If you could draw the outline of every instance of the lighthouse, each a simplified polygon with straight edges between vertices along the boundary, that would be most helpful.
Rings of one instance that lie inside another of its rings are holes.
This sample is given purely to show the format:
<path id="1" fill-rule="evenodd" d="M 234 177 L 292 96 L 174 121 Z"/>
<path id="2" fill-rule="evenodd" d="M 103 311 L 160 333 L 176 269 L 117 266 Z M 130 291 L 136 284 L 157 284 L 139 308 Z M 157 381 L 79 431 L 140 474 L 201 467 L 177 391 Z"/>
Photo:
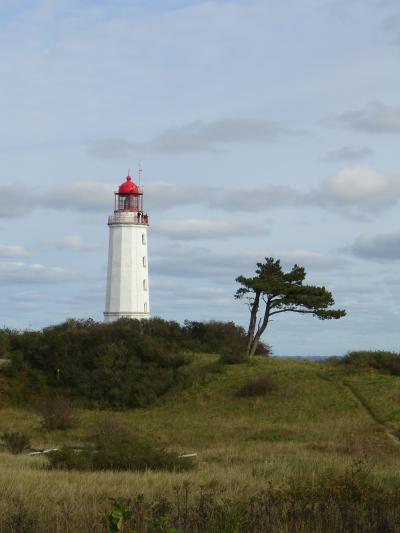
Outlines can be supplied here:
<path id="1" fill-rule="evenodd" d="M 114 199 L 114 214 L 108 217 L 109 237 L 108 269 L 107 274 L 106 305 L 104 315 L 106 322 L 111 322 L 120 318 L 148 319 L 150 317 L 147 242 L 148 215 L 143 212 L 143 190 L 133 182 L 129 174 L 124 183 L 120 185 Z"/>

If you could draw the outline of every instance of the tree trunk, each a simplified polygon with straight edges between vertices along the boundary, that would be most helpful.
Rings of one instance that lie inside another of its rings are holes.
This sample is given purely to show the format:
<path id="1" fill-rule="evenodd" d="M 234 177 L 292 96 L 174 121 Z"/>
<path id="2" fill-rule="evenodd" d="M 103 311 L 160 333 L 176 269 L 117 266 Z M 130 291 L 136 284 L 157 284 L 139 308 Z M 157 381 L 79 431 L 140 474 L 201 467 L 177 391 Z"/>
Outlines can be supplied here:
<path id="1" fill-rule="evenodd" d="M 254 355 L 258 346 L 260 339 L 262 335 L 266 329 L 269 321 L 270 312 L 271 308 L 271 301 L 268 299 L 266 306 L 262 324 L 259 327 L 250 344 L 250 348 L 248 351 L 248 355 Z"/>
<path id="2" fill-rule="evenodd" d="M 255 329 L 256 327 L 256 321 L 259 308 L 260 296 L 260 292 L 258 291 L 255 295 L 254 301 L 251 308 L 251 312 L 249 325 L 247 337 L 248 337 L 247 352 L 247 354 L 250 354 L 251 347 L 253 342 Z"/>

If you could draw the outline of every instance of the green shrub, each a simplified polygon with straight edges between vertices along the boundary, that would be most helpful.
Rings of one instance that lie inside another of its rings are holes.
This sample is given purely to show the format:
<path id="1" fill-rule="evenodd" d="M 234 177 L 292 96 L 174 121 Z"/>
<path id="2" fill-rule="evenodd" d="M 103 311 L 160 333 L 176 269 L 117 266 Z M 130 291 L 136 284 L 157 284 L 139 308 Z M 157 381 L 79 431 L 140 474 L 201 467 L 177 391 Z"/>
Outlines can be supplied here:
<path id="1" fill-rule="evenodd" d="M 248 356 L 243 353 L 226 353 L 221 355 L 219 359 L 219 363 L 222 365 L 241 364 L 248 363 L 250 360 L 249 356 Z"/>
<path id="2" fill-rule="evenodd" d="M 242 385 L 238 392 L 238 396 L 243 397 L 247 397 L 266 396 L 272 393 L 276 388 L 276 383 L 270 375 L 265 375 L 263 376 L 258 376 L 250 378 Z"/>
<path id="3" fill-rule="evenodd" d="M 77 422 L 71 402 L 67 399 L 59 396 L 49 397 L 42 401 L 39 407 L 39 414 L 42 416 L 41 423 L 42 428 L 48 430 L 62 430 L 74 428 Z"/>
<path id="4" fill-rule="evenodd" d="M 26 403 L 43 396 L 56 395 L 78 400 L 81 405 L 93 408 L 121 409 L 151 405 L 170 390 L 182 386 L 184 380 L 182 375 L 189 366 L 188 353 L 220 354 L 222 363 L 243 363 L 247 343 L 245 330 L 231 322 L 186 322 L 183 326 L 175 322 L 154 318 L 147 321 L 123 319 L 110 323 L 97 323 L 92 320 L 68 320 L 61 324 L 45 328 L 40 331 L 16 331 L 0 330 L 0 351 L 13 361 L 10 377 L 13 381 L 9 396 L 16 403 Z M 268 346 L 260 345 L 260 353 L 271 353 Z"/>
<path id="5" fill-rule="evenodd" d="M 353 351 L 347 353 L 341 360 L 341 364 L 342 364 L 354 369 L 361 368 L 373 368 L 380 371 L 394 375 L 400 375 L 400 353 L 381 351 Z"/>
<path id="6" fill-rule="evenodd" d="M 48 455 L 50 468 L 56 469 L 92 471 L 101 470 L 131 470 L 140 471 L 149 469 L 156 470 L 183 471 L 192 467 L 194 463 L 186 458 L 180 458 L 177 453 L 167 451 L 142 438 L 135 436 L 123 426 L 112 419 L 101 417 L 89 437 L 90 441 L 87 448 L 78 451 L 65 447 Z"/>
<path id="7" fill-rule="evenodd" d="M 111 514 L 106 514 L 111 531 L 181 532 L 200 533 L 210 532 L 271 533 L 293 532 L 312 533 L 375 533 L 379 532 L 392 533 L 398 532 L 400 520 L 400 492 L 398 488 L 386 489 L 377 485 L 372 485 L 366 474 L 355 465 L 351 471 L 339 476 L 333 475 L 306 485 L 296 485 L 285 488 L 280 488 L 267 484 L 259 491 L 248 497 L 239 495 L 232 500 L 221 497 L 220 487 L 204 486 L 197 490 L 186 484 L 175 487 L 174 499 L 170 499 L 163 495 L 152 500 L 146 498 L 141 494 L 130 500 L 114 502 Z"/>
<path id="8" fill-rule="evenodd" d="M 2 440 L 4 445 L 8 451 L 14 454 L 19 454 L 23 452 L 30 447 L 30 440 L 28 435 L 22 432 L 14 431 L 9 432 L 4 432 L 2 436 Z"/>
<path id="9" fill-rule="evenodd" d="M 246 353 L 247 345 L 247 336 L 245 330 L 241 327 L 232 322 L 211 321 L 205 322 L 185 321 L 184 328 L 188 346 L 193 352 L 216 353 L 229 357 L 239 353 Z M 271 348 L 264 343 L 260 342 L 256 355 L 271 355 Z"/>

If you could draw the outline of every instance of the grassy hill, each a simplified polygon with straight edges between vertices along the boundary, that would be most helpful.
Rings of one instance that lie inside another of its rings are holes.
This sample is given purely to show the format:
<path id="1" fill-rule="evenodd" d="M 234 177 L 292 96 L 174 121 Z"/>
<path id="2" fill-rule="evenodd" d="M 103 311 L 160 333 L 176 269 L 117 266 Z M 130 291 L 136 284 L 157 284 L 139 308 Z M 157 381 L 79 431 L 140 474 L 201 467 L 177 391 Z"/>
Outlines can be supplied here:
<path id="1" fill-rule="evenodd" d="M 334 479 L 361 468 L 377 489 L 393 490 L 400 486 L 400 378 L 364 368 L 352 373 L 337 365 L 299 360 L 255 358 L 251 364 L 225 365 L 224 371 L 205 375 L 189 389 L 167 394 L 153 406 L 122 412 L 106 412 L 108 416 L 121 421 L 135 431 L 168 448 L 184 453 L 198 453 L 197 467 L 188 472 L 99 472 L 87 473 L 43 470 L 44 459 L 40 457 L 14 456 L 5 452 L 0 453 L 0 531 L 12 531 L 5 518 L 23 512 L 32 522 L 32 531 L 102 531 L 101 518 L 110 506 L 110 498 L 132 498 L 141 493 L 151 501 L 161 496 L 172 499 L 176 498 L 178 488 L 189 482 L 193 498 L 202 490 L 212 490 L 216 497 L 237 500 L 248 498 L 271 486 L 280 490 L 317 486 L 327 479 Z M 98 414 L 94 411 L 80 411 L 79 426 L 72 430 L 47 432 L 40 428 L 37 414 L 27 410 L 4 407 L 0 411 L 0 428 L 29 432 L 33 445 L 49 447 L 79 443 Z M 271 392 L 261 397 L 240 397 L 237 392 L 250 376 L 269 375 L 274 385 Z M 216 356 L 196 356 L 192 365 L 198 369 L 216 360 Z"/>

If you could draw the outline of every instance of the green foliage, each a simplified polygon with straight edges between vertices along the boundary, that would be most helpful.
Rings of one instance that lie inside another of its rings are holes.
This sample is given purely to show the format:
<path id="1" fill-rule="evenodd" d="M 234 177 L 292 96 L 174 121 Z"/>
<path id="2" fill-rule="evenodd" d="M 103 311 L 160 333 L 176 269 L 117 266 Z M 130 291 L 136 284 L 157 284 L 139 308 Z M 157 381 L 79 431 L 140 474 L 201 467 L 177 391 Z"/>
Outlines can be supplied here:
<path id="1" fill-rule="evenodd" d="M 9 354 L 9 341 L 11 332 L 7 329 L 2 329 L 4 330 L 0 330 L 0 359 L 3 358 L 7 358 Z"/>
<path id="2" fill-rule="evenodd" d="M 400 353 L 381 351 L 353 351 L 347 353 L 343 358 L 339 360 L 339 364 L 345 365 L 350 368 L 356 369 L 367 368 L 372 368 L 382 372 L 397 376 L 400 375 Z"/>
<path id="3" fill-rule="evenodd" d="M 239 357 L 246 353 L 247 338 L 245 330 L 231 322 L 227 322 L 211 321 L 207 322 L 185 321 L 185 332 L 188 339 L 188 347 L 191 351 L 199 353 L 217 353 L 224 357 L 231 358 Z M 259 355 L 271 355 L 271 347 L 261 342 L 257 354 Z"/>
<path id="4" fill-rule="evenodd" d="M 63 430 L 70 429 L 76 426 L 77 420 L 70 400 L 67 399 L 60 396 L 56 396 L 52 397 L 50 396 L 44 399 L 43 399 L 39 406 L 39 413 L 41 416 L 41 425 L 43 429 L 50 430 Z"/>
<path id="5" fill-rule="evenodd" d="M 248 498 L 242 496 L 234 500 L 222 498 L 218 488 L 202 487 L 199 494 L 192 490 L 188 486 L 176 487 L 174 501 L 162 496 L 152 501 L 146 500 L 141 494 L 132 500 L 122 503 L 114 503 L 113 509 L 112 528 L 108 530 L 113 533 L 124 530 L 134 533 L 139 532 L 153 533 L 157 532 L 176 533 L 182 532 L 199 533 L 210 532 L 233 533 L 250 531 L 254 533 L 292 531 L 312 533 L 328 532 L 332 533 L 355 532 L 369 533 L 397 531 L 400 518 L 399 506 L 400 494 L 398 490 L 392 491 L 379 489 L 372 484 L 367 470 L 363 461 L 357 461 L 342 475 L 328 474 L 311 485 L 294 485 L 284 491 L 269 484 L 261 491 Z"/>
<path id="6" fill-rule="evenodd" d="M 323 287 L 302 284 L 306 276 L 305 269 L 295 264 L 289 272 L 284 272 L 279 261 L 271 257 L 265 259 L 265 263 L 257 263 L 256 273 L 254 277 L 248 278 L 241 275 L 235 279 L 242 286 L 236 291 L 235 298 L 240 299 L 245 298 L 250 308 L 250 318 L 247 336 L 248 342 L 247 350 L 250 355 L 255 355 L 261 336 L 267 327 L 271 317 L 281 313 L 291 312 L 309 314 L 323 320 L 328 319 L 339 319 L 347 313 L 341 309 L 336 310 L 330 309 L 334 304 L 332 294 Z M 265 306 L 260 318 L 257 316 L 264 301 Z"/>
<path id="7" fill-rule="evenodd" d="M 220 364 L 225 365 L 240 364 L 244 364 L 249 362 L 249 357 L 244 353 L 226 353 L 222 355 L 221 355 L 219 359 Z"/>
<path id="8" fill-rule="evenodd" d="M 241 387 L 238 392 L 238 396 L 245 397 L 249 397 L 266 396 L 270 394 L 275 391 L 276 387 L 276 383 L 271 376 L 267 374 L 268 375 L 258 376 L 252 377 L 246 380 Z"/>
<path id="9" fill-rule="evenodd" d="M 156 318 L 146 321 L 122 319 L 111 324 L 97 323 L 91 320 L 81 321 L 73 320 L 38 331 L 14 332 L 2 331 L 9 354 L 13 361 L 13 373 L 9 376 L 13 381 L 12 392 L 14 401 L 24 403 L 33 399 L 55 395 L 79 399 L 81 404 L 91 407 L 120 409 L 134 407 L 144 407 L 151 404 L 168 391 L 183 384 L 185 373 L 181 371 L 187 366 L 189 352 L 218 353 L 232 357 L 242 354 L 245 341 L 245 331 L 233 323 L 211 322 L 186 322 L 184 326 Z M 263 347 L 264 352 L 268 352 L 268 347 Z"/>
<path id="10" fill-rule="evenodd" d="M 17 431 L 11 431 L 9 432 L 4 432 L 2 435 L 2 440 L 4 445 L 8 451 L 14 454 L 18 454 L 23 453 L 26 449 L 30 448 L 30 440 L 29 436 L 25 433 Z"/>
<path id="11" fill-rule="evenodd" d="M 267 296 L 270 301 L 271 312 L 270 315 L 280 312 L 301 312 L 310 313 L 321 319 L 340 318 L 346 314 L 344 310 L 332 310 L 328 309 L 334 304 L 332 294 L 323 287 L 312 286 L 303 284 L 306 274 L 304 268 L 294 264 L 290 272 L 285 273 L 282 268 L 280 261 L 270 257 L 265 259 L 265 263 L 257 263 L 256 276 L 252 278 L 247 278 L 241 275 L 235 280 L 243 286 L 237 290 L 235 297 L 239 299 L 243 297 L 257 293 Z"/>
<path id="12" fill-rule="evenodd" d="M 112 507 L 111 513 L 107 516 L 108 525 L 108 529 L 109 533 L 117 533 L 122 530 L 124 525 L 126 521 L 130 519 L 132 514 L 129 510 L 125 508 L 123 504 L 117 501 L 114 501 Z"/>
<path id="13" fill-rule="evenodd" d="M 186 458 L 180 458 L 178 454 L 154 445 L 146 439 L 138 437 L 113 419 L 100 417 L 89 438 L 89 445 L 84 449 L 79 451 L 64 446 L 61 450 L 48 454 L 50 468 L 56 469 L 89 471 L 104 470 L 131 470 L 138 471 L 150 469 L 155 470 L 182 471 L 190 469 L 194 464 Z"/>

